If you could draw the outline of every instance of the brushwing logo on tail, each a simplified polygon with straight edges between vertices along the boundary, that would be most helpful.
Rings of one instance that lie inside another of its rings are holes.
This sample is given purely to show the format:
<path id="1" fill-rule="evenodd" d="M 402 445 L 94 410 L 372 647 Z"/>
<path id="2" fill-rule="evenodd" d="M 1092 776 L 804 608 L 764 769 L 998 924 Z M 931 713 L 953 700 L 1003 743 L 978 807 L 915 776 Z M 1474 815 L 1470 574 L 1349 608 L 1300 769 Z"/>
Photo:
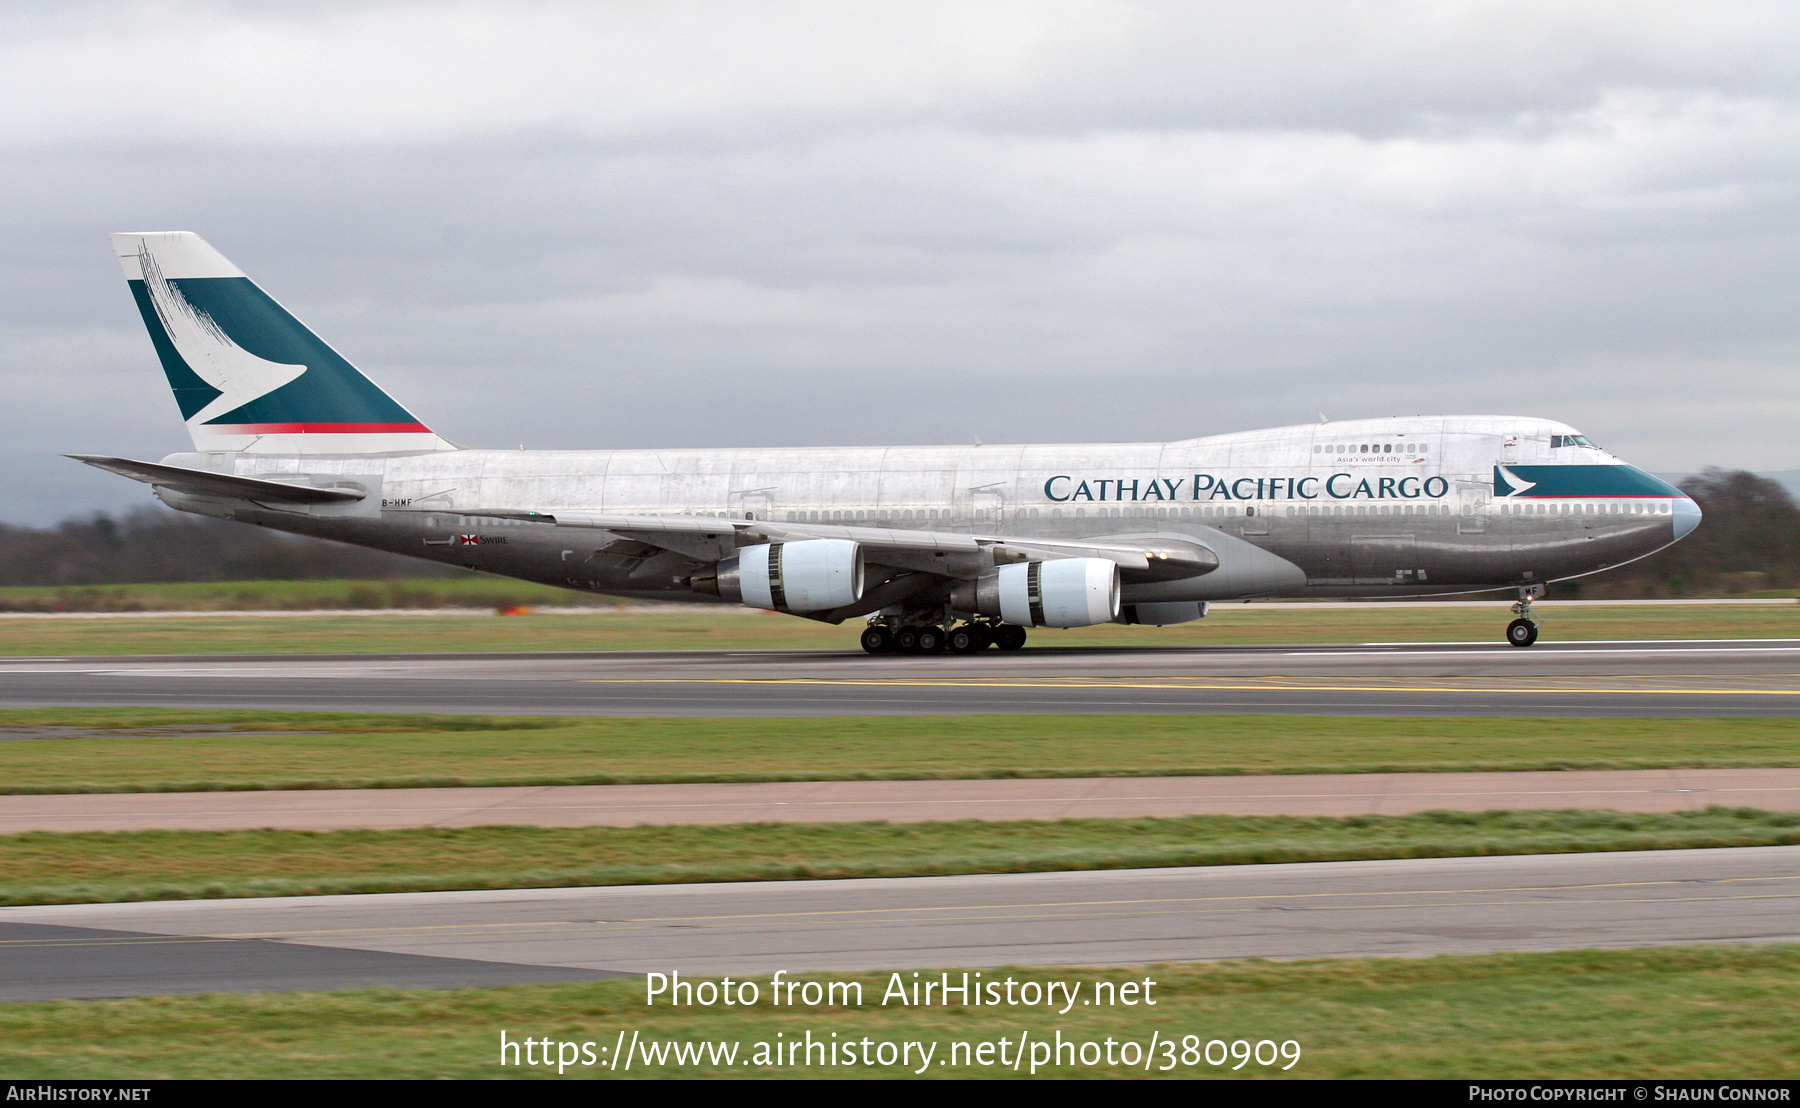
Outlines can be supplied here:
<path id="1" fill-rule="evenodd" d="M 455 449 L 328 345 L 201 238 L 190 232 L 115 233 L 109 237 L 197 450 L 308 453 L 368 453 Z"/>
<path id="2" fill-rule="evenodd" d="M 246 405 L 299 378 L 309 368 L 302 364 L 283 364 L 258 357 L 241 348 L 205 310 L 191 303 L 178 287 L 166 279 L 146 244 L 141 244 L 137 255 L 150 301 L 167 336 L 190 369 L 220 394 L 189 418 L 189 423 L 202 423 Z"/>

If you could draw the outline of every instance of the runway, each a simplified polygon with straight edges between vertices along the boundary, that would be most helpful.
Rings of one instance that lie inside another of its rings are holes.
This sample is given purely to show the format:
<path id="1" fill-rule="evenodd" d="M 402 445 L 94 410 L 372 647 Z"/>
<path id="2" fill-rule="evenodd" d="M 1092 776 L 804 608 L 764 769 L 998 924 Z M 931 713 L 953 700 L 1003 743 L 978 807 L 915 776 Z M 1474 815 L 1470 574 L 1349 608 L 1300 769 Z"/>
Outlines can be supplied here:
<path id="1" fill-rule="evenodd" d="M 1174 817 L 1211 814 L 1315 816 L 1398 815 L 1434 810 L 1603 809 L 1631 812 L 1697 811 L 1713 805 L 1800 812 L 1800 768 L 1585 771 L 790 782 L 476 788 L 376 789 L 0 796 L 0 833 L 283 829 L 316 831 L 520 825 L 554 827 L 826 822 Z"/>
<path id="2" fill-rule="evenodd" d="M 531 654 L 204 656 L 12 659 L 0 662 L 0 707 L 154 705 L 192 708 L 521 714 L 747 716 L 1032 713 L 1292 713 L 1372 715 L 1605 716 L 1792 716 L 1800 713 L 1800 639 L 1546 643 L 1524 651 L 1498 643 L 1113 649 L 1030 648 L 1015 654 L 871 657 L 846 651 L 682 651 Z"/>
<path id="3" fill-rule="evenodd" d="M 1800 941 L 1800 847 L 1245 866 L 931 878 L 561 889 L 0 908 L 0 1000 L 392 984 L 477 985 L 675 971 L 698 976 L 1022 965 L 1120 965 L 1246 957 L 1400 956 L 1716 942 Z"/>

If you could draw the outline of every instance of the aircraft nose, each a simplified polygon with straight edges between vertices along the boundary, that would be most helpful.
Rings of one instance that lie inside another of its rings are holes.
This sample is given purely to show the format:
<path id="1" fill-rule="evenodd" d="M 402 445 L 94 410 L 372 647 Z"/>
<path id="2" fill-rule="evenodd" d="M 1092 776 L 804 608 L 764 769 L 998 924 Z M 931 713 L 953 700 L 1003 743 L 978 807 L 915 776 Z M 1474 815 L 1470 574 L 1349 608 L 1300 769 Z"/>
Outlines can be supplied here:
<path id="1" fill-rule="evenodd" d="M 1672 502 L 1674 538 L 1678 540 L 1684 537 L 1695 529 L 1701 521 L 1702 513 L 1699 507 L 1691 498 L 1681 497 Z"/>

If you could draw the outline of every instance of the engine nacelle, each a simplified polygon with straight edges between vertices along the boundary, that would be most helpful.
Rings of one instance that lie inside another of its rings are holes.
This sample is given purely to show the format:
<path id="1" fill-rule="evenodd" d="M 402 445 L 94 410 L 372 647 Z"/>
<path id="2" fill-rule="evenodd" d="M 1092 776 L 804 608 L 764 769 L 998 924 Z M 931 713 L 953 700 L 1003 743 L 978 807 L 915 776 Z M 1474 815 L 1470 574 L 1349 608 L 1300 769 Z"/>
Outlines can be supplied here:
<path id="1" fill-rule="evenodd" d="M 1079 627 L 1111 622 L 1120 614 L 1121 586 L 1117 564 L 1107 559 L 1076 558 L 1008 565 L 958 588 L 952 595 L 952 604 L 964 611 L 973 611 L 1021 626 Z"/>
<path id="2" fill-rule="evenodd" d="M 858 543 L 837 538 L 753 545 L 741 548 L 736 556 L 718 563 L 715 588 L 718 595 L 751 607 L 788 612 L 817 612 L 845 606 L 861 600 L 864 584 L 864 567 Z M 696 577 L 694 586 L 705 591 L 707 583 Z"/>

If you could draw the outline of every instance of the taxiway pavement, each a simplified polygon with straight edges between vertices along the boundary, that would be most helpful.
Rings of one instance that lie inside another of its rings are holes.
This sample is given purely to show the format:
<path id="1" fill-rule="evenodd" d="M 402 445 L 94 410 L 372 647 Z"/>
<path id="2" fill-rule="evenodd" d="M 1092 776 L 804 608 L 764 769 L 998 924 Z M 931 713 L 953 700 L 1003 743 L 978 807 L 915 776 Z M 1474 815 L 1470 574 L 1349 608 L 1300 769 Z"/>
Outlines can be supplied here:
<path id="1" fill-rule="evenodd" d="M 0 660 L 0 707 L 155 705 L 290 710 L 706 716 L 749 716 L 1025 713 L 1296 713 L 1373 715 L 1792 716 L 1800 713 L 1800 639 L 1541 643 L 1524 651 L 1496 643 L 1114 649 L 1031 648 L 1012 654 L 871 657 L 848 651 L 684 651 L 524 654 L 47 658 Z"/>
<path id="2" fill-rule="evenodd" d="M 1800 940 L 1800 846 L 1760 848 L 1352 862 L 929 878 L 522 890 L 0 908 L 0 1000 L 411 984 L 462 986 L 579 979 L 656 971 L 708 976 L 1019 965 L 1121 965 L 1245 957 L 1421 956 L 1434 954 Z"/>

